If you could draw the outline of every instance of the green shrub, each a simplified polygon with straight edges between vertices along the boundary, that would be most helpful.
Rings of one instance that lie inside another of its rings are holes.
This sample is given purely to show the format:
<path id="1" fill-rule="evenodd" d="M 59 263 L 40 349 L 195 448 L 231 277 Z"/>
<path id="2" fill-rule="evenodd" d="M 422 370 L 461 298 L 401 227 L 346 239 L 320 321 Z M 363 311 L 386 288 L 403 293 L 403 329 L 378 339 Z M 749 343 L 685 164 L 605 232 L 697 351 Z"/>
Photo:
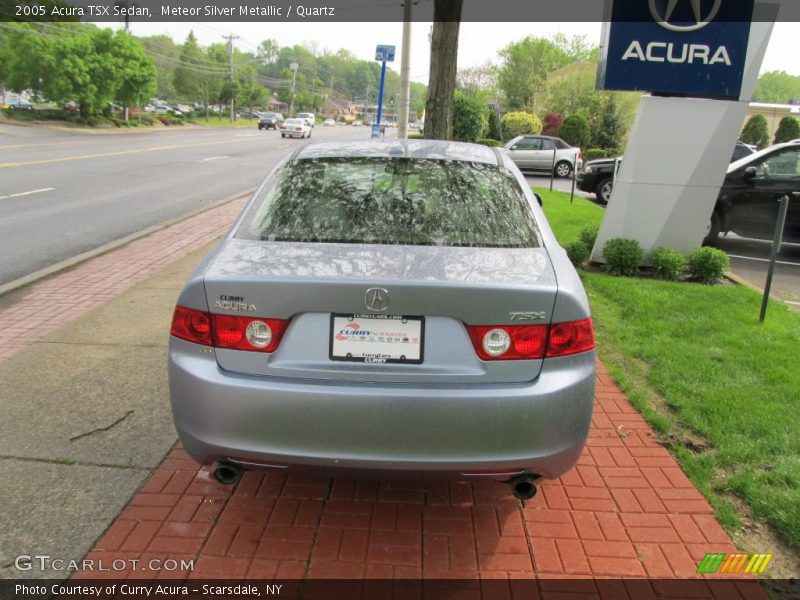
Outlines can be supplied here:
<path id="1" fill-rule="evenodd" d="M 769 132 L 768 123 L 765 117 L 759 114 L 755 114 L 746 123 L 740 135 L 741 141 L 747 144 L 754 144 L 760 149 L 764 148 L 769 145 Z"/>
<path id="2" fill-rule="evenodd" d="M 558 131 L 558 136 L 570 145 L 582 148 L 588 145 L 590 138 L 590 129 L 587 120 L 583 117 L 577 114 L 566 117 Z"/>
<path id="3" fill-rule="evenodd" d="M 606 158 L 612 157 L 612 153 L 605 149 L 601 148 L 589 148 L 584 150 L 583 151 L 583 158 L 585 162 Z"/>
<path id="4" fill-rule="evenodd" d="M 588 259 L 590 250 L 581 240 L 577 240 L 568 244 L 565 249 L 570 260 L 574 266 L 579 267 Z"/>
<path id="5" fill-rule="evenodd" d="M 661 247 L 654 250 L 651 256 L 651 262 L 654 274 L 656 278 L 669 281 L 676 281 L 685 273 L 686 261 L 684 255 L 677 251 L 667 248 Z"/>
<path id="6" fill-rule="evenodd" d="M 476 139 L 476 143 L 481 144 L 492 147 L 498 147 L 502 145 L 500 141 L 495 139 L 487 138 Z"/>
<path id="7" fill-rule="evenodd" d="M 643 258 L 643 249 L 637 241 L 623 238 L 614 238 L 605 243 L 603 250 L 608 272 L 615 275 L 630 276 L 636 275 Z"/>
<path id="8" fill-rule="evenodd" d="M 782 118 L 776 131 L 774 138 L 774 143 L 777 144 L 791 141 L 795 139 L 800 139 L 800 121 L 791 115 L 787 115 Z"/>
<path id="9" fill-rule="evenodd" d="M 454 98 L 453 117 L 453 139 L 459 141 L 473 142 L 485 136 L 488 130 L 488 119 L 484 105 L 478 100 L 470 97 L 459 91 L 457 91 Z"/>
<path id="10" fill-rule="evenodd" d="M 582 228 L 579 234 L 579 238 L 582 243 L 590 250 L 594 247 L 599 230 L 599 224 L 595 224 L 593 225 L 589 225 Z"/>
<path id="11" fill-rule="evenodd" d="M 501 139 L 501 127 L 500 118 L 497 112 L 493 108 L 486 107 L 485 111 L 488 127 L 486 135 L 486 138 L 497 139 Z"/>
<path id="12" fill-rule="evenodd" d="M 502 118 L 502 123 L 504 139 L 510 140 L 520 135 L 529 134 L 539 134 L 542 129 L 542 123 L 540 119 L 532 114 L 521 112 L 508 112 Z"/>
<path id="13" fill-rule="evenodd" d="M 412 133 L 407 135 L 407 139 L 424 139 L 424 134 L 422 133 Z"/>
<path id="14" fill-rule="evenodd" d="M 723 251 L 716 248 L 708 247 L 703 247 L 695 250 L 686 257 L 686 266 L 689 276 L 694 280 L 708 284 L 714 284 L 720 281 L 729 266 L 729 258 Z"/>

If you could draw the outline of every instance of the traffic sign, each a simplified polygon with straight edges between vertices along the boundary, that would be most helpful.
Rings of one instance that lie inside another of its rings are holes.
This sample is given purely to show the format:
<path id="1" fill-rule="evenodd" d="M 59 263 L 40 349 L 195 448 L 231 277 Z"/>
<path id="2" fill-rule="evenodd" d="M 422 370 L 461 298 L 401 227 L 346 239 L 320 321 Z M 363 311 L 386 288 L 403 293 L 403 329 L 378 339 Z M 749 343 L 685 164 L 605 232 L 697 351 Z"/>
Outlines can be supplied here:
<path id="1" fill-rule="evenodd" d="M 393 62 L 395 57 L 395 46 L 391 45 L 377 45 L 376 51 L 375 60 L 381 62 Z"/>

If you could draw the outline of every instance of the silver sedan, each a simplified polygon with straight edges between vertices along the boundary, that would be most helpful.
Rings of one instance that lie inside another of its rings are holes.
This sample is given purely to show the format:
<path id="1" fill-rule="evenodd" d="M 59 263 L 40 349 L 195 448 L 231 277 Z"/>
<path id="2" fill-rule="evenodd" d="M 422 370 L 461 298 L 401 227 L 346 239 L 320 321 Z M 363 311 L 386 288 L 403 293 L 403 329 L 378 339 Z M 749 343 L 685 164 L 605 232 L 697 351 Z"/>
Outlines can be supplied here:
<path id="1" fill-rule="evenodd" d="M 236 481 L 243 468 L 323 469 L 333 473 L 408 473 L 423 477 L 492 478 L 508 480 L 519 498 L 534 496 L 538 477 L 557 478 L 575 464 L 583 448 L 591 419 L 595 378 L 594 338 L 588 303 L 580 279 L 553 235 L 534 194 L 510 158 L 485 146 L 432 141 L 309 144 L 291 154 L 266 178 L 229 234 L 190 277 L 180 295 L 172 323 L 169 356 L 170 389 L 175 424 L 186 450 L 201 464 L 216 462 L 216 477 L 227 484 Z"/>

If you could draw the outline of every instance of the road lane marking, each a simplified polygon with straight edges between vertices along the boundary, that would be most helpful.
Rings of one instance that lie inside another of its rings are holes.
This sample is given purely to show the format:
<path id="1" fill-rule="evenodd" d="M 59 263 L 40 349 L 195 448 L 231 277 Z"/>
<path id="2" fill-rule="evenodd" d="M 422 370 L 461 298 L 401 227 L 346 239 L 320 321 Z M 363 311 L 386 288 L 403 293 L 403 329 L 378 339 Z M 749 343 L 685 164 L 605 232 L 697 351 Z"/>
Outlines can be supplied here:
<path id="1" fill-rule="evenodd" d="M 74 156 L 30 161 L 18 162 L 0 163 L 0 168 L 6 168 L 54 163 L 110 157 L 123 156 L 151 152 L 181 149 L 224 144 L 238 143 L 250 140 L 227 139 L 210 142 L 166 145 L 147 148 L 103 153 L 79 155 Z"/>
<path id="2" fill-rule="evenodd" d="M 201 160 L 200 162 L 206 162 L 218 160 L 225 159 L 229 158 L 229 156 L 225 155 L 221 156 L 215 156 L 206 158 Z"/>
<path id="3" fill-rule="evenodd" d="M 738 255 L 734 255 L 730 254 L 729 257 L 734 258 L 747 260 L 751 260 L 761 262 L 770 262 L 770 260 L 764 258 L 750 257 Z M 800 263 L 796 263 L 784 261 L 776 260 L 776 264 L 780 264 L 782 265 L 800 267 Z"/>
<path id="4" fill-rule="evenodd" d="M 56 188 L 50 187 L 48 188 L 43 188 L 35 190 L 6 195 L 0 196 L 0 200 L 8 198 L 14 198 L 24 196 L 51 191 Z"/>

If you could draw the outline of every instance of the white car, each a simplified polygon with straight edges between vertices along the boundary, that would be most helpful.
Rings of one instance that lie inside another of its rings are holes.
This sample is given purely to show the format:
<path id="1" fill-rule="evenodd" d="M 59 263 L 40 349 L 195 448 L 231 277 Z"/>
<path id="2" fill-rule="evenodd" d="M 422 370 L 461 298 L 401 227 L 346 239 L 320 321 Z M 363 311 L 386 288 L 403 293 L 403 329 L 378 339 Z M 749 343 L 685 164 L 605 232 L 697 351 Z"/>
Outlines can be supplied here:
<path id="1" fill-rule="evenodd" d="M 352 123 L 352 126 L 357 127 L 359 127 L 363 125 L 363 123 L 359 120 L 357 120 Z"/>
<path id="2" fill-rule="evenodd" d="M 289 137 L 293 137 L 306 138 L 311 136 L 311 128 L 303 118 L 293 118 L 292 119 L 288 119 L 279 125 L 278 129 L 280 130 L 282 138 Z"/>
<path id="3" fill-rule="evenodd" d="M 312 128 L 314 127 L 316 122 L 316 116 L 312 113 L 306 112 L 302 112 L 297 114 L 297 118 L 305 120 L 307 124 Z"/>
<path id="4" fill-rule="evenodd" d="M 336 124 L 336 122 L 332 119 L 328 118 L 323 121 L 323 126 L 335 126 Z"/>

